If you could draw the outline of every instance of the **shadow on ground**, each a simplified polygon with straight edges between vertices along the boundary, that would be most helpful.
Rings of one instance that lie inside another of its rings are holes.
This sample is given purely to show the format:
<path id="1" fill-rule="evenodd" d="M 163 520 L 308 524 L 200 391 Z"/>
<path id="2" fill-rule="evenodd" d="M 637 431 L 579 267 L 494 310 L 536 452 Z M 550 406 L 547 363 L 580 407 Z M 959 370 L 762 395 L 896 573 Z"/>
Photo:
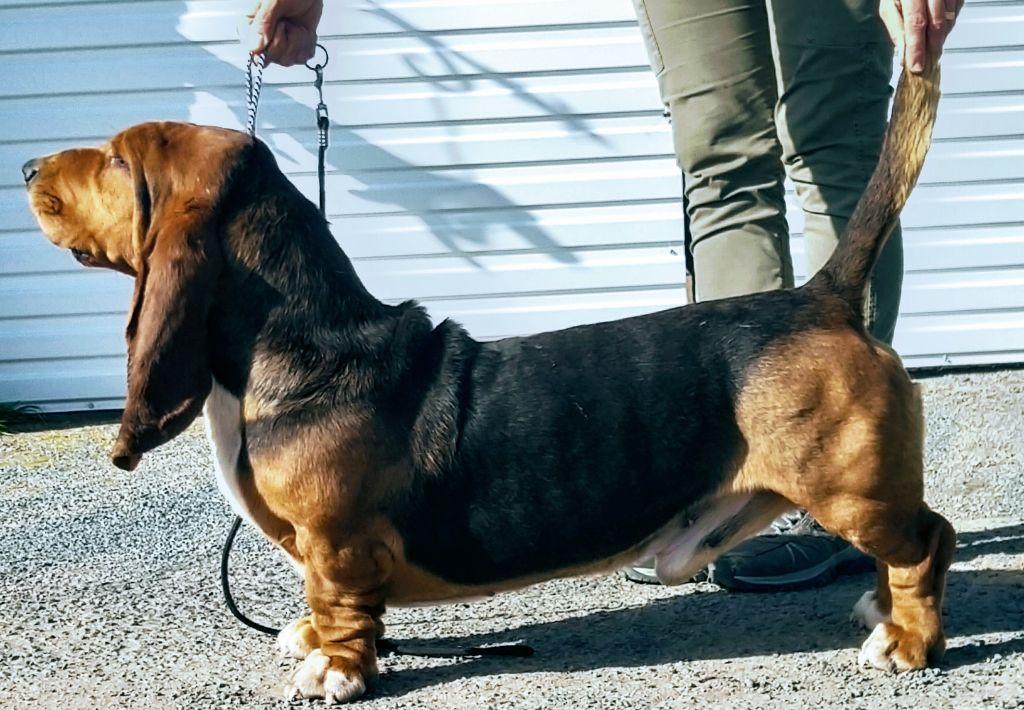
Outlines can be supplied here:
<path id="1" fill-rule="evenodd" d="M 983 555 L 994 554 L 1024 554 L 1024 525 L 1011 525 L 988 530 L 972 532 L 958 533 L 957 542 L 956 561 L 963 562 L 972 560 Z"/>
<path id="2" fill-rule="evenodd" d="M 449 666 L 388 671 L 379 692 L 393 697 L 460 678 L 511 673 L 584 671 L 599 668 L 648 666 L 685 661 L 720 660 L 746 657 L 859 648 L 867 633 L 845 620 L 856 599 L 873 583 L 872 575 L 860 575 L 823 589 L 767 595 L 708 593 L 687 594 L 651 602 L 643 606 L 595 613 L 579 617 L 526 625 L 500 632 L 441 639 L 418 645 L 456 647 L 505 643 L 518 639 L 533 647 L 537 653 L 530 659 L 472 659 Z M 950 572 L 945 615 L 947 636 L 952 639 L 991 633 L 1024 631 L 1024 570 L 976 569 Z M 1024 554 L 1024 524 L 959 535 L 957 561 L 966 562 L 983 555 Z M 963 642 L 948 651 L 941 666 L 948 670 L 981 662 L 1000 654 L 1024 652 L 1024 637 L 995 643 Z"/>

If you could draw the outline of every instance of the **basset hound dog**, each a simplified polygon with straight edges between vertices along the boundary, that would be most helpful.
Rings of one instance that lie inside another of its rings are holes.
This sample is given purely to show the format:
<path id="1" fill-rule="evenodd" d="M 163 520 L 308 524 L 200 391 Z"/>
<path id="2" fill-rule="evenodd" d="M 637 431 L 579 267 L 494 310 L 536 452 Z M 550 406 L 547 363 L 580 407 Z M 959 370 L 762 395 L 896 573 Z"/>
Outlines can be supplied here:
<path id="1" fill-rule="evenodd" d="M 204 410 L 221 488 L 236 510 L 287 554 L 303 573 L 311 614 L 288 625 L 278 640 L 283 652 L 302 660 L 291 681 L 294 694 L 343 702 L 360 696 L 377 672 L 376 647 L 386 606 L 476 598 L 555 577 L 611 570 L 653 554 L 659 578 L 670 585 L 684 580 L 788 509 L 804 507 L 824 526 L 878 560 L 878 587 L 861 598 L 856 611 L 872 630 L 860 653 L 861 662 L 887 670 L 922 669 L 945 650 L 940 607 L 955 540 L 952 526 L 923 502 L 923 418 L 919 395 L 894 351 L 867 335 L 862 317 L 865 285 L 877 255 L 919 175 L 930 140 L 939 91 L 937 65 L 922 75 L 903 74 L 879 164 L 832 260 L 802 288 L 745 296 L 525 337 L 479 343 L 449 319 L 434 325 L 416 302 L 386 305 L 369 294 L 318 211 L 281 173 L 268 147 L 238 131 L 176 123 L 148 123 L 129 128 L 101 147 L 67 150 L 24 165 L 30 203 L 46 236 L 86 265 L 115 269 L 135 278 L 127 334 L 127 399 L 111 461 L 132 471 L 145 453 L 179 435 Z"/>

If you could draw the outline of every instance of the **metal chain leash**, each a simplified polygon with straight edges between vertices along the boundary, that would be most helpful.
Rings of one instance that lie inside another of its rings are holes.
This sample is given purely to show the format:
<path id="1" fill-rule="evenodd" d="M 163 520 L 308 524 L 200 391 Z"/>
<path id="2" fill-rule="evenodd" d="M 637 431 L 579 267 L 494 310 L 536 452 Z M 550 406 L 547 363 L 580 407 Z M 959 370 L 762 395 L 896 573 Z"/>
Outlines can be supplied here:
<path id="1" fill-rule="evenodd" d="M 247 96 L 246 100 L 247 114 L 246 133 L 255 138 L 256 122 L 265 64 L 265 54 L 250 54 L 247 64 L 246 74 L 247 82 Z"/>

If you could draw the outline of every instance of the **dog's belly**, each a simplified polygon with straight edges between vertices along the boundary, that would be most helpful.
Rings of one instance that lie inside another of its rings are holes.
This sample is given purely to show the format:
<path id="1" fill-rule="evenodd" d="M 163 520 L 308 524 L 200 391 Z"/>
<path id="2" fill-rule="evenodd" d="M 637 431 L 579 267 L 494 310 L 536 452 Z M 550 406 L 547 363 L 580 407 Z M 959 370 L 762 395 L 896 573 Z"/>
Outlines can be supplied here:
<path id="1" fill-rule="evenodd" d="M 248 500 L 244 488 L 249 481 L 243 480 L 243 473 L 239 465 L 242 442 L 242 416 L 240 400 L 215 380 L 204 406 L 204 418 L 207 435 L 213 451 L 215 472 L 218 487 L 236 514 L 255 527 L 276 545 L 282 544 L 272 533 L 260 524 L 262 516 L 248 503 L 254 493 L 250 491 Z M 298 562 L 289 554 L 290 561 L 298 567 Z"/>
<path id="2" fill-rule="evenodd" d="M 724 494 L 711 498 L 689 512 L 692 517 L 675 519 L 647 540 L 607 557 L 587 561 L 554 570 L 536 572 L 505 580 L 479 584 L 466 584 L 445 578 L 407 560 L 400 560 L 390 585 L 388 604 L 403 606 L 473 600 L 554 578 L 606 573 L 644 559 L 655 558 L 656 572 L 661 582 L 671 585 L 685 582 L 728 549 L 763 530 L 779 514 L 793 506 L 775 493 L 761 492 Z M 473 564 L 476 560 L 462 559 L 463 564 Z"/>

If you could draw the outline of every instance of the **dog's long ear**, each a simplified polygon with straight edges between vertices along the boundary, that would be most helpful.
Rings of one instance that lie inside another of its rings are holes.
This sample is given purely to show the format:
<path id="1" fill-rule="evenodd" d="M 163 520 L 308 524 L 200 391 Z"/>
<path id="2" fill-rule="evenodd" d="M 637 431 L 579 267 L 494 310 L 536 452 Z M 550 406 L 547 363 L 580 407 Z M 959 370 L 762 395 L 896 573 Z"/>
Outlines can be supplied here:
<path id="1" fill-rule="evenodd" d="M 235 134 L 175 124 L 145 124 L 122 134 L 114 145 L 132 170 L 137 202 L 133 238 L 137 257 L 135 290 L 126 334 L 128 349 L 128 393 L 118 438 L 110 457 L 115 465 L 126 470 L 135 469 L 143 454 L 181 433 L 198 415 L 212 386 L 207 347 L 207 319 L 224 255 L 218 231 L 220 204 L 242 147 Z"/>

